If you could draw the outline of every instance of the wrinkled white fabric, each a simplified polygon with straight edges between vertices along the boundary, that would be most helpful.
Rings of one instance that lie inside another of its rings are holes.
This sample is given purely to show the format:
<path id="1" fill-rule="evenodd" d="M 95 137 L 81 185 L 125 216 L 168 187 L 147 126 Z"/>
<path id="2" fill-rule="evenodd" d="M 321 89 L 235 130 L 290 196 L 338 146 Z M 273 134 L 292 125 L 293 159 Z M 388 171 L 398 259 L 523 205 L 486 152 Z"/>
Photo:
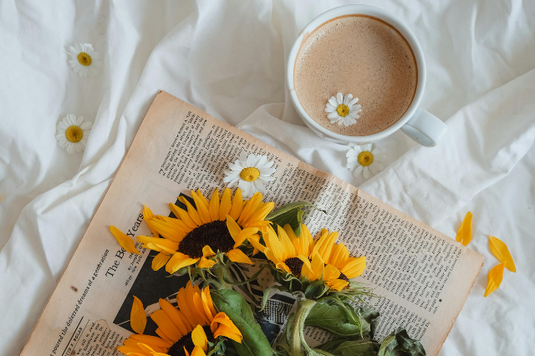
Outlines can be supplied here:
<path id="1" fill-rule="evenodd" d="M 0 305 L 4 306 L 0 324 L 0 356 L 18 354 L 80 239 L 157 91 L 162 89 L 242 129 L 320 169 L 326 170 L 453 237 L 466 211 L 474 212 L 474 239 L 470 246 L 487 257 L 483 269 L 465 306 L 444 345 L 440 355 L 529 355 L 535 335 L 535 310 L 530 303 L 535 292 L 535 265 L 530 253 L 534 251 L 535 209 L 534 87 L 535 79 L 535 3 L 526 1 L 447 0 L 442 2 L 416 1 L 362 1 L 392 11 L 413 30 L 425 53 L 429 77 L 422 107 L 446 121 L 450 129 L 441 146 L 433 149 L 419 148 L 400 132 L 378 143 L 388 154 L 386 170 L 366 182 L 345 169 L 347 147 L 323 141 L 305 128 L 291 104 L 284 82 L 286 57 L 300 29 L 321 12 L 349 1 L 198 1 L 112 1 L 79 1 L 45 2 L 5 0 L 0 3 L 0 205 Z M 67 113 L 85 117 L 94 123 L 84 154 L 69 155 L 57 146 L 55 134 L 57 124 Z M 495 235 L 507 243 L 516 261 L 518 273 L 505 272 L 502 288 L 483 299 L 487 273 L 497 262 L 488 249 L 487 234 Z M 93 78 L 79 78 L 67 64 L 68 45 L 89 42 L 100 54 L 104 65 L 100 74 Z"/>

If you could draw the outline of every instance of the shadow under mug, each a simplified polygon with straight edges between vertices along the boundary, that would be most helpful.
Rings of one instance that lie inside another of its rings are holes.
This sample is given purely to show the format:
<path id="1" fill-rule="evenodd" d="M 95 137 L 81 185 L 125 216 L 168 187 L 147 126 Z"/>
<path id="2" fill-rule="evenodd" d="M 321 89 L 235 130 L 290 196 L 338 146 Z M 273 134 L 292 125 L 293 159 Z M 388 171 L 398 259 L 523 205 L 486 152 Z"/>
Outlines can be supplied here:
<path id="1" fill-rule="evenodd" d="M 307 126 L 320 136 L 330 141 L 343 144 L 366 144 L 378 141 L 392 134 L 400 129 L 411 138 L 422 145 L 428 147 L 435 147 L 447 129 L 446 124 L 433 115 L 419 107 L 424 92 L 426 79 L 426 67 L 422 50 L 416 38 L 409 28 L 383 9 L 367 5 L 345 5 L 327 11 L 321 14 L 309 23 L 301 32 L 297 38 L 289 54 L 287 70 L 287 81 L 293 105 Z M 335 133 L 320 125 L 308 115 L 299 101 L 294 84 L 294 72 L 296 59 L 305 37 L 326 22 L 338 17 L 356 14 L 361 14 L 375 17 L 386 22 L 398 30 L 406 40 L 412 49 L 416 61 L 418 72 L 418 81 L 414 97 L 409 107 L 403 116 L 391 126 L 375 134 L 363 136 L 351 136 Z"/>

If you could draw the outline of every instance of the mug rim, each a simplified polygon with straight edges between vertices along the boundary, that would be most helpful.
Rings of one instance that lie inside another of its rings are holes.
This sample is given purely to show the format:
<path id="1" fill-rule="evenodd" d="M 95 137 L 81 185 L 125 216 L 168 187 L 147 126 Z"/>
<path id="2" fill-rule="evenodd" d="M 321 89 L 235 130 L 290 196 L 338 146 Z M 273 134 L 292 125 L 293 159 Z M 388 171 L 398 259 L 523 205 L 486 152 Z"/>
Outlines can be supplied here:
<path id="1" fill-rule="evenodd" d="M 322 13 L 309 22 L 301 31 L 295 41 L 289 53 L 287 68 L 287 83 L 290 91 L 290 95 L 294 106 L 304 120 L 305 124 L 315 132 L 334 140 L 360 144 L 369 143 L 382 139 L 392 134 L 406 124 L 415 113 L 418 108 L 424 93 L 426 80 L 426 67 L 423 52 L 418 41 L 413 33 L 405 24 L 394 18 L 394 16 L 385 10 L 374 6 L 357 4 L 351 4 L 333 8 Z M 387 23 L 395 28 L 405 39 L 408 43 L 414 55 L 417 67 L 418 80 L 417 85 L 413 99 L 408 109 L 394 124 L 383 130 L 374 134 L 362 136 L 356 136 L 344 135 L 333 132 L 322 126 L 310 117 L 303 107 L 297 95 L 294 85 L 294 72 L 297 55 L 303 42 L 304 35 L 311 33 L 325 23 L 335 18 L 347 15 L 356 15 L 359 14 L 375 17 Z"/>

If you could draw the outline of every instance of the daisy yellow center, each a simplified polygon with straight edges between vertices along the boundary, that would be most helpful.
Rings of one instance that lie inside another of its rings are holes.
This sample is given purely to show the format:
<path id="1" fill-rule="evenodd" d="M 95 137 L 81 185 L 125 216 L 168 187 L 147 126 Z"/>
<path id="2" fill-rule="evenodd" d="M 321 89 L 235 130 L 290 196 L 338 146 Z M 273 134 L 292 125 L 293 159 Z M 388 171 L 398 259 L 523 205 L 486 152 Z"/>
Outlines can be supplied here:
<path id="1" fill-rule="evenodd" d="M 244 180 L 250 182 L 254 181 L 258 179 L 260 175 L 260 171 L 256 168 L 254 167 L 247 167 L 249 168 L 244 168 L 240 173 L 240 178 Z"/>
<path id="2" fill-rule="evenodd" d="M 344 104 L 339 104 L 336 110 L 339 116 L 344 117 L 348 116 L 350 111 L 350 110 L 348 106 Z"/>
<path id="3" fill-rule="evenodd" d="M 73 126 L 68 127 L 65 133 L 66 139 L 72 143 L 76 143 L 81 141 L 83 137 L 83 130 L 78 126 L 73 125 Z"/>
<path id="4" fill-rule="evenodd" d="M 84 52 L 82 52 L 78 54 L 77 58 L 80 64 L 84 66 L 90 66 L 92 62 L 92 59 L 90 55 Z"/>
<path id="5" fill-rule="evenodd" d="M 213 251 L 228 252 L 234 248 L 234 240 L 230 234 L 226 222 L 217 220 L 199 226 L 195 228 L 186 235 L 179 245 L 178 251 L 192 258 L 199 258 L 203 256 L 202 248 L 207 245 L 211 247 Z"/>
<path id="6" fill-rule="evenodd" d="M 190 352 L 194 349 L 195 346 L 192 340 L 191 331 L 173 344 L 167 352 L 168 355 L 173 356 L 185 356 L 184 348 Z M 208 325 L 202 327 L 207 337 L 208 341 L 212 342 L 216 341 Z"/>
<path id="7" fill-rule="evenodd" d="M 368 166 L 372 164 L 374 160 L 374 157 L 372 153 L 368 151 L 364 151 L 360 153 L 359 154 L 357 158 L 358 162 L 361 166 Z"/>

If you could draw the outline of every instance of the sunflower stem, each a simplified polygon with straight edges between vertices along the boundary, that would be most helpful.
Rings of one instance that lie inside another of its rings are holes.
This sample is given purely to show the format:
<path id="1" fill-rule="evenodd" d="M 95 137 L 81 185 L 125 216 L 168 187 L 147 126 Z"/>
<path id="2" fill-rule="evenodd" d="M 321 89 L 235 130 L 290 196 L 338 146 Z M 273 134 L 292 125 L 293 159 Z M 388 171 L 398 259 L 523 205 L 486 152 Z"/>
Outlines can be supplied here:
<path id="1" fill-rule="evenodd" d="M 316 301 L 307 299 L 301 299 L 301 298 L 297 300 L 297 309 L 294 316 L 294 320 L 289 327 L 291 327 L 289 341 L 291 350 L 290 355 L 293 356 L 299 356 L 303 355 L 303 351 L 302 346 L 306 349 L 309 348 L 305 341 L 303 332 L 305 321 L 309 313 L 312 308 L 316 303 Z"/>
<path id="2" fill-rule="evenodd" d="M 230 277 L 230 273 L 227 266 L 223 264 L 219 263 L 217 264 L 211 268 L 211 271 L 215 276 L 220 285 L 221 290 L 222 289 L 232 289 L 232 284 L 226 282 L 233 279 Z"/>

